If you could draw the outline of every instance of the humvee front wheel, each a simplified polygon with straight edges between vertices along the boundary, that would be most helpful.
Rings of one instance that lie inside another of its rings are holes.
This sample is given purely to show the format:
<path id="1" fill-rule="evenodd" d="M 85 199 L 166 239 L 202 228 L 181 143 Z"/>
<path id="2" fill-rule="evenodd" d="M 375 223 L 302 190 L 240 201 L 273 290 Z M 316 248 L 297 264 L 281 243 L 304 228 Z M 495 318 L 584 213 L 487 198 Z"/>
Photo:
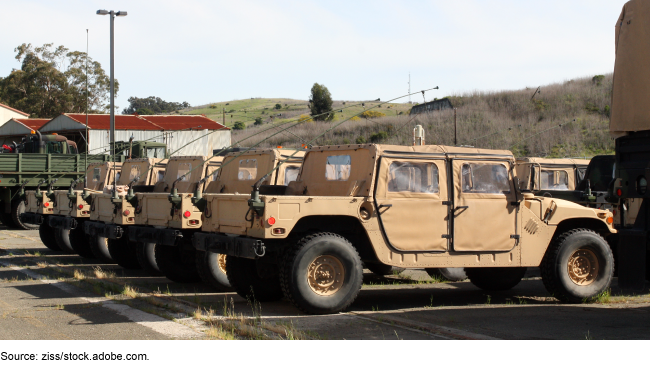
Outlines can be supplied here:
<path id="1" fill-rule="evenodd" d="M 39 226 L 39 236 L 43 244 L 48 248 L 53 251 L 62 251 L 62 250 L 57 243 L 55 237 L 55 229 L 51 227 L 45 222 Z"/>
<path id="2" fill-rule="evenodd" d="M 549 247 L 544 257 L 540 268 L 544 285 L 551 294 L 562 301 L 573 303 L 580 303 L 594 298 L 605 291 L 610 285 L 613 277 L 614 267 L 613 253 L 604 238 L 594 231 L 587 229 L 575 229 L 564 233 L 556 238 Z"/>
<path id="3" fill-rule="evenodd" d="M 197 251 L 196 256 L 196 264 L 199 274 L 204 282 L 219 290 L 226 291 L 231 289 L 231 285 L 228 279 L 226 271 L 226 255 L 207 251 Z"/>
<path id="4" fill-rule="evenodd" d="M 356 298 L 361 288 L 363 276 L 362 263 L 356 250 L 348 240 L 341 236 L 333 233 L 318 233 L 303 238 L 289 251 L 282 262 L 281 275 L 282 290 L 287 298 L 298 308 L 305 313 L 314 314 L 323 314 L 336 313 L 344 310 L 351 305 Z"/>
<path id="5" fill-rule="evenodd" d="M 527 267 L 485 267 L 483 268 L 465 268 L 465 271 L 471 283 L 483 290 L 496 291 L 509 290 L 518 284 L 524 276 L 527 270 Z"/>
<path id="6" fill-rule="evenodd" d="M 118 239 L 108 239 L 107 245 L 111 258 L 120 266 L 127 269 L 142 269 L 137 258 L 136 245 L 129 242 L 128 237 L 124 235 Z"/>
<path id="7" fill-rule="evenodd" d="M 148 243 L 138 242 L 135 244 L 136 248 L 137 259 L 142 269 L 146 272 L 151 275 L 159 276 L 163 275 L 159 268 L 155 258 L 155 243 Z"/>
<path id="8" fill-rule="evenodd" d="M 95 258 L 95 256 L 91 249 L 89 241 L 92 240 L 90 236 L 85 234 L 83 227 L 78 226 L 78 227 L 69 231 L 69 235 L 70 245 L 75 252 L 80 256 L 86 258 Z"/>
<path id="9" fill-rule="evenodd" d="M 71 245 L 70 238 L 69 233 L 70 235 L 70 230 L 66 230 L 58 228 L 55 228 L 55 241 L 62 251 L 73 254 L 77 254 L 74 250 Z"/>
<path id="10" fill-rule="evenodd" d="M 276 301 L 282 299 L 283 295 L 283 291 L 280 284 L 280 280 L 277 265 L 260 260 L 243 258 L 231 256 L 227 256 L 226 261 L 226 272 L 227 278 L 233 290 L 241 297 L 262 302 Z"/>
<path id="11" fill-rule="evenodd" d="M 93 236 L 89 236 L 89 245 L 90 249 L 96 258 L 106 263 L 115 263 L 112 258 L 108 249 L 108 238 L 96 235 L 91 235 Z"/>

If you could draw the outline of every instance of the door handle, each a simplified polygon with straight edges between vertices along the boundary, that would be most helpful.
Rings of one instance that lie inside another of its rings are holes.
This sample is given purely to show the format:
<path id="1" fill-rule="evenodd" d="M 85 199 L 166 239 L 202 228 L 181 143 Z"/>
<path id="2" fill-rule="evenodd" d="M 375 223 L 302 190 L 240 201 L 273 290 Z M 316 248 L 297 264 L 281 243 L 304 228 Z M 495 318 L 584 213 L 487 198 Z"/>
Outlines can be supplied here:
<path id="1" fill-rule="evenodd" d="M 458 206 L 454 208 L 454 210 L 463 209 L 467 209 L 470 207 L 468 206 Z"/>

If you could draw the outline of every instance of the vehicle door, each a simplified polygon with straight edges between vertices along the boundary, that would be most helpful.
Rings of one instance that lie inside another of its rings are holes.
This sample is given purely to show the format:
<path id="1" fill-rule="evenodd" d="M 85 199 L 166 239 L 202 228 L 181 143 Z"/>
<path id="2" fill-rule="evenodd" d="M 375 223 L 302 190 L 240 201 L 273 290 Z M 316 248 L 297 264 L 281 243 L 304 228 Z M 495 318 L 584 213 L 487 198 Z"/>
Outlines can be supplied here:
<path id="1" fill-rule="evenodd" d="M 518 210 L 516 204 L 516 194 L 510 174 L 511 161 L 505 160 L 501 161 L 489 160 L 453 159 L 454 178 L 453 233 L 452 243 L 454 251 L 509 251 L 516 245 L 516 222 Z"/>
<path id="2" fill-rule="evenodd" d="M 439 159 L 423 159 L 391 158 L 383 157 L 380 161 L 376 192 L 376 207 L 386 240 L 395 250 L 414 252 L 440 252 L 448 250 L 448 237 L 449 229 L 448 218 L 449 208 L 448 204 L 447 167 L 446 161 L 442 155 Z"/>

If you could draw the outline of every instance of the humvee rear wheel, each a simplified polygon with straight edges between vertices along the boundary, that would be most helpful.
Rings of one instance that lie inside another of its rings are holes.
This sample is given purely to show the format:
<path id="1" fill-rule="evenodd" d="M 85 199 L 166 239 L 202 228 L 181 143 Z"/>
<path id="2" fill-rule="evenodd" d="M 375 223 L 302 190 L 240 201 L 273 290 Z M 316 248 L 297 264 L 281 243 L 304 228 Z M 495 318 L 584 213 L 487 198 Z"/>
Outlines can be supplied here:
<path id="1" fill-rule="evenodd" d="M 373 274 L 381 276 L 391 275 L 402 272 L 406 269 L 380 263 L 372 263 L 366 262 L 365 265 Z"/>
<path id="2" fill-rule="evenodd" d="M 71 245 L 69 234 L 70 234 L 70 230 L 66 230 L 58 228 L 54 228 L 55 234 L 55 241 L 62 251 L 73 254 L 77 254 L 74 250 Z"/>
<path id="3" fill-rule="evenodd" d="M 21 199 L 12 201 L 11 214 L 11 218 L 13 223 L 15 227 L 24 229 L 25 230 L 34 230 L 39 229 L 39 225 L 23 223 L 20 218 L 21 214 L 25 212 L 25 201 Z"/>
<path id="4" fill-rule="evenodd" d="M 42 242 L 46 247 L 53 251 L 60 251 L 62 250 L 57 243 L 55 237 L 55 230 L 51 227 L 45 222 L 39 226 L 39 235 Z"/>
<path id="5" fill-rule="evenodd" d="M 280 284 L 279 272 L 277 265 L 257 259 L 251 259 L 229 256 L 227 256 L 225 261 L 227 278 L 233 290 L 241 297 L 262 302 L 276 301 L 282 299 L 283 295 L 283 291 Z"/>
<path id="6" fill-rule="evenodd" d="M 155 243 L 146 243 L 138 242 L 134 245 L 136 246 L 136 251 L 137 259 L 142 269 L 151 275 L 159 276 L 163 275 L 158 266 L 156 262 L 155 255 Z"/>
<path id="7" fill-rule="evenodd" d="M 467 275 L 464 268 L 428 268 L 424 270 L 432 277 L 441 277 L 448 281 L 453 282 L 463 281 L 463 280 L 467 279 Z"/>
<path id="8" fill-rule="evenodd" d="M 323 314 L 336 313 L 344 310 L 351 305 L 356 298 L 361 288 L 363 273 L 361 260 L 356 250 L 348 240 L 341 236 L 333 233 L 319 233 L 302 238 L 287 254 L 282 262 L 281 273 L 281 279 L 282 289 L 285 295 L 294 305 L 305 313 L 316 314 Z"/>
<path id="9" fill-rule="evenodd" d="M 69 231 L 69 236 L 70 244 L 73 250 L 80 256 L 86 258 L 95 258 L 95 256 L 91 249 L 89 240 L 90 241 L 91 237 L 85 234 L 83 227 L 79 226 L 78 227 Z"/>
<path id="10" fill-rule="evenodd" d="M 524 276 L 527 270 L 525 267 L 487 267 L 485 268 L 465 268 L 465 271 L 471 283 L 483 290 L 494 291 L 508 290 L 516 286 Z"/>
<path id="11" fill-rule="evenodd" d="M 228 279 L 226 271 L 226 255 L 216 253 L 207 251 L 197 251 L 196 256 L 196 264 L 199 274 L 204 282 L 219 290 L 225 291 L 231 289 L 231 285 Z"/>
<path id="12" fill-rule="evenodd" d="M 108 247 L 108 238 L 96 235 L 92 235 L 94 236 L 89 236 L 89 246 L 91 250 L 95 257 L 106 263 L 115 263 L 110 254 Z"/>
<path id="13" fill-rule="evenodd" d="M 184 244 L 182 243 L 176 246 L 155 245 L 155 257 L 157 265 L 161 272 L 169 279 L 175 282 L 182 283 L 189 283 L 200 282 L 201 279 L 196 268 L 195 259 L 196 251 L 191 244 Z"/>
<path id="14" fill-rule="evenodd" d="M 547 290 L 563 302 L 580 303 L 594 298 L 606 290 L 610 286 L 614 270 L 614 261 L 611 249 L 603 237 L 591 230 L 585 229 L 575 229 L 564 233 L 555 239 L 548 249 L 540 267 L 543 282 Z"/>
<path id="15" fill-rule="evenodd" d="M 136 245 L 130 242 L 126 234 L 124 234 L 120 239 L 108 239 L 107 246 L 108 244 L 108 250 L 112 259 L 120 266 L 127 269 L 141 269 L 140 263 L 138 262 L 136 250 Z"/>

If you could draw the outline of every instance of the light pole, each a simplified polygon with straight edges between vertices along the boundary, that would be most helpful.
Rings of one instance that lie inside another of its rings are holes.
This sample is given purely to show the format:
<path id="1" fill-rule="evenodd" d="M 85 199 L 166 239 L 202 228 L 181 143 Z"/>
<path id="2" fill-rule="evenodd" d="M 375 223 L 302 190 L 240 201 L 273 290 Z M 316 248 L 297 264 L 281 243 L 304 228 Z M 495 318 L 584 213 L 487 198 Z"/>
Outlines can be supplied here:
<path id="1" fill-rule="evenodd" d="M 115 126 L 114 103 L 114 20 L 115 16 L 121 17 L 122 16 L 127 16 L 127 11 L 116 11 L 99 10 L 95 13 L 98 15 L 110 15 L 110 138 L 110 142 L 112 145 L 112 149 L 113 161 L 116 162 L 115 147 Z"/>

